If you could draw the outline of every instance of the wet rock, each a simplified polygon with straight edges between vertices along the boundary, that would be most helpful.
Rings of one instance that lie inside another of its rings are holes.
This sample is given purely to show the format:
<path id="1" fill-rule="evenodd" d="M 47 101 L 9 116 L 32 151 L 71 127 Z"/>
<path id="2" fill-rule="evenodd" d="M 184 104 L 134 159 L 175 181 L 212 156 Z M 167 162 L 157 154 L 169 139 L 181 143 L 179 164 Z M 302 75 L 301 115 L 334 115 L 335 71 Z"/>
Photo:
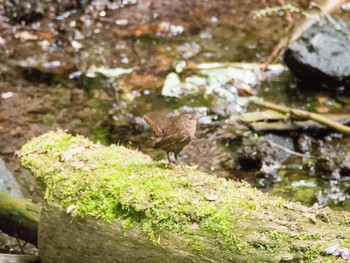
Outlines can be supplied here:
<path id="1" fill-rule="evenodd" d="M 335 179 L 339 179 L 340 175 L 338 165 L 339 165 L 336 156 L 334 153 L 328 156 L 322 156 L 316 161 L 315 166 L 315 170 L 318 176 L 325 178 Z"/>
<path id="2" fill-rule="evenodd" d="M 305 134 L 302 134 L 297 138 L 296 143 L 296 148 L 298 152 L 305 153 L 310 153 L 312 150 L 313 138 Z"/>
<path id="3" fill-rule="evenodd" d="M 264 172 L 268 173 L 269 170 L 277 168 L 281 162 L 285 161 L 290 155 L 283 148 L 289 149 L 289 150 L 293 149 L 293 143 L 292 139 L 281 136 L 270 134 L 258 138 L 251 136 L 243 138 L 242 142 L 241 147 L 237 152 L 237 159 L 239 164 L 243 169 L 252 170 L 252 169 L 257 170 L 261 169 L 263 173 Z"/>
<path id="4" fill-rule="evenodd" d="M 350 176 L 350 157 L 349 155 L 345 155 L 342 159 L 340 169 L 340 175 L 343 176 Z"/>
<path id="5" fill-rule="evenodd" d="M 7 168 L 4 161 L 0 158 L 0 191 L 6 192 L 14 196 L 21 197 L 23 197 L 23 195 L 17 182 L 15 178 L 12 174 Z"/>
<path id="6" fill-rule="evenodd" d="M 22 75 L 24 79 L 30 82 L 37 83 L 51 83 L 54 78 L 54 74 L 50 73 L 43 72 L 34 68 L 24 68 L 22 71 Z"/>
<path id="7" fill-rule="evenodd" d="M 4 10 L 4 15 L 8 17 L 12 22 L 17 23 L 32 23 L 38 21 L 47 16 L 59 14 L 72 9 L 80 9 L 86 6 L 88 2 L 87 0 L 76 1 L 62 0 L 58 1 L 36 0 L 28 0 L 24 1 L 20 0 L 14 0 L 10 1 L 6 1 L 2 2 Z M 59 17 L 55 19 L 61 19 Z"/>
<path id="8" fill-rule="evenodd" d="M 259 140 L 254 140 L 251 138 L 243 138 L 241 148 L 238 150 L 237 155 L 237 159 L 240 166 L 244 169 L 250 170 L 254 169 L 255 170 L 260 169 L 263 165 L 263 156 L 265 152 L 266 154 L 266 150 L 263 150 L 264 146 L 261 144 L 259 144 Z M 274 152 L 270 153 L 274 155 Z"/>
<path id="9" fill-rule="evenodd" d="M 304 86 L 320 89 L 320 88 L 335 89 L 343 87 L 350 89 L 350 51 L 349 28 L 343 20 L 336 23 L 342 28 L 337 30 L 334 25 L 330 25 L 325 23 L 320 24 L 316 24 L 306 31 L 301 38 L 292 44 L 286 51 L 284 55 L 284 61 L 291 71 Z"/>
<path id="10" fill-rule="evenodd" d="M 350 156 L 347 152 L 342 149 L 335 148 L 334 146 L 322 145 L 324 146 L 320 146 L 318 155 L 319 155 L 315 163 L 315 170 L 317 175 L 323 178 L 332 179 L 338 179 L 342 176 L 350 176 Z"/>
<path id="11" fill-rule="evenodd" d="M 9 17 L 13 22 L 18 23 L 23 22 L 30 23 L 39 20 L 43 18 L 44 10 L 44 6 L 42 1 L 34 0 L 21 1 L 19 0 L 16 0 L 12 1 L 5 1 L 4 9 L 5 11 L 5 15 Z"/>

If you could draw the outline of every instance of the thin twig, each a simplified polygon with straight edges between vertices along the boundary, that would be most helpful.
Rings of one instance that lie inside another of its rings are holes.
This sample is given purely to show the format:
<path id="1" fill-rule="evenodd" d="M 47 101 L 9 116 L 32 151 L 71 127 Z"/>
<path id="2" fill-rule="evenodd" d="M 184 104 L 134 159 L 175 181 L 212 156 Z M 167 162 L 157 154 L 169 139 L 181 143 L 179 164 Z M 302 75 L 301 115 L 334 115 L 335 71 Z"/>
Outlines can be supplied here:
<path id="1" fill-rule="evenodd" d="M 272 145 L 272 146 L 280 149 L 290 154 L 301 157 L 306 158 L 310 158 L 313 156 L 306 154 L 302 154 L 289 149 L 282 146 L 271 141 L 267 140 L 268 143 Z"/>

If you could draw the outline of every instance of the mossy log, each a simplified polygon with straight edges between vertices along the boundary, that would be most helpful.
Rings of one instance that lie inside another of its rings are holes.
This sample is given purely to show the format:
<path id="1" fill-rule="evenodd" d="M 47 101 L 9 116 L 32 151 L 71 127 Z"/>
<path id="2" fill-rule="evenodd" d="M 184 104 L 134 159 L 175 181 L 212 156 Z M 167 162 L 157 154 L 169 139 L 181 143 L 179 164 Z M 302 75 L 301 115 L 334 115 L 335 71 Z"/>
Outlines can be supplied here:
<path id="1" fill-rule="evenodd" d="M 191 169 L 187 173 L 178 168 L 165 168 L 162 163 L 154 162 L 147 156 L 135 150 L 113 145 L 108 147 L 93 143 L 81 136 L 72 136 L 60 131 L 45 134 L 28 142 L 19 153 L 22 165 L 30 169 L 35 176 L 43 183 L 46 189 L 45 197 L 47 202 L 43 207 L 39 227 L 39 252 L 43 263 L 116 262 L 314 262 L 342 262 L 341 258 L 325 254 L 326 248 L 336 243 L 343 247 L 348 247 L 350 243 L 349 224 L 350 213 L 311 208 L 262 193 L 246 184 L 222 179 Z"/>
<path id="2" fill-rule="evenodd" d="M 20 198 L 15 197 L 8 194 L 0 191 L 0 229 L 4 232 L 12 236 L 14 236 L 31 243 L 37 246 L 37 240 L 38 224 L 40 213 L 40 205 L 34 203 L 28 200 Z"/>

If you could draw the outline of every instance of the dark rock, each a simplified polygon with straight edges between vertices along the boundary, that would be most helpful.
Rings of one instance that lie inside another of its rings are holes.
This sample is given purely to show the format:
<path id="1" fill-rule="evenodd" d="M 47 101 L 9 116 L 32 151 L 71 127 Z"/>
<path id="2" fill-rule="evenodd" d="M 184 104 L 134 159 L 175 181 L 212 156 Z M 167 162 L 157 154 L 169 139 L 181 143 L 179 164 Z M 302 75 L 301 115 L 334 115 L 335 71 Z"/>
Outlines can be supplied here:
<path id="1" fill-rule="evenodd" d="M 340 168 L 340 175 L 343 176 L 350 176 L 350 156 L 348 155 L 346 155 L 342 160 Z"/>
<path id="2" fill-rule="evenodd" d="M 30 82 L 37 83 L 50 83 L 52 82 L 54 78 L 54 74 L 40 71 L 40 70 L 33 68 L 23 68 L 22 73 L 23 78 L 26 80 Z"/>
<path id="3" fill-rule="evenodd" d="M 327 179 L 338 179 L 342 176 L 348 176 L 350 173 L 350 156 L 343 148 L 329 145 L 320 145 L 318 151 L 317 155 L 318 155 L 317 159 L 315 163 L 315 171 L 318 176 Z"/>
<path id="4" fill-rule="evenodd" d="M 12 0 L 10 1 L 2 1 L 1 4 L 4 11 L 4 15 L 10 19 L 14 23 L 24 23 L 29 24 L 41 20 L 45 17 L 60 14 L 73 9 L 81 9 L 85 7 L 91 1 L 85 0 L 78 0 L 74 1 L 68 0 L 53 1 L 49 0 L 25 0 L 27 1 L 19 0 Z M 59 15 L 56 19 L 60 19 Z M 99 4 L 102 1 L 98 1 Z"/>
<path id="5" fill-rule="evenodd" d="M 322 24 L 316 24 L 310 28 L 295 42 L 289 46 L 284 55 L 284 61 L 291 71 L 301 83 L 304 86 L 315 88 L 337 89 L 350 88 L 350 44 L 349 35 L 350 29 L 343 21 L 338 22 L 342 29 L 338 30 L 334 28 L 335 26 L 324 23 Z"/>
<path id="6" fill-rule="evenodd" d="M 242 145 L 238 152 L 237 153 L 237 159 L 239 164 L 243 169 L 250 170 L 256 170 L 261 168 L 263 164 L 262 156 L 261 152 L 257 148 L 258 143 L 253 141 L 246 138 L 243 138 Z"/>
<path id="7" fill-rule="evenodd" d="M 313 138 L 305 134 L 301 134 L 296 140 L 295 146 L 297 151 L 303 153 L 309 153 L 313 150 L 312 149 Z"/>
<path id="8" fill-rule="evenodd" d="M 323 177 L 321 178 L 339 179 L 340 175 L 339 171 L 338 164 L 337 160 L 332 158 L 332 157 L 336 157 L 334 153 L 332 156 L 323 156 L 318 159 L 315 164 L 315 170 L 318 176 Z"/>
<path id="9" fill-rule="evenodd" d="M 44 14 L 44 8 L 43 1 L 31 0 L 23 1 L 16 0 L 12 1 L 6 1 L 5 4 L 5 13 L 13 22 L 18 23 L 24 22 L 27 23 L 31 23 L 39 20 L 43 18 Z"/>
<path id="10" fill-rule="evenodd" d="M 244 137 L 240 148 L 237 152 L 237 160 L 241 168 L 248 170 L 257 170 L 261 169 L 262 172 L 267 173 L 271 170 L 278 168 L 279 164 L 287 159 L 290 155 L 286 151 L 280 148 L 285 148 L 290 150 L 294 150 L 293 142 L 291 138 L 270 134 L 257 138 L 253 136 Z"/>

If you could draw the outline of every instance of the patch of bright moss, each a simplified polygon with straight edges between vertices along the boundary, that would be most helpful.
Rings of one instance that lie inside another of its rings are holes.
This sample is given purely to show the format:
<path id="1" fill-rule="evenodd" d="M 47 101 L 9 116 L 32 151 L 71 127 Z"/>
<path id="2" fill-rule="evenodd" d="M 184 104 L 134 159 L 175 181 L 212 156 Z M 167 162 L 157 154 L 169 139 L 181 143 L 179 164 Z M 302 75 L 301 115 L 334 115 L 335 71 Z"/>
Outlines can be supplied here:
<path id="1" fill-rule="evenodd" d="M 340 247 L 346 247 L 346 248 L 350 247 L 350 238 L 344 238 L 346 239 L 341 239 L 339 243 Z"/>
<path id="2" fill-rule="evenodd" d="M 19 154 L 22 165 L 30 169 L 46 188 L 45 197 L 48 202 L 58 204 L 63 211 L 69 211 L 72 216 L 79 217 L 89 215 L 109 221 L 117 219 L 122 221 L 125 229 L 137 225 L 155 242 L 162 231 L 169 231 L 183 235 L 193 250 L 208 253 L 228 254 L 227 258 L 239 251 L 249 251 L 259 255 L 263 252 L 270 254 L 278 249 L 282 239 L 285 240 L 291 236 L 284 233 L 270 233 L 259 230 L 264 228 L 265 221 L 257 219 L 255 215 L 261 215 L 268 211 L 285 211 L 283 205 L 287 202 L 277 197 L 271 198 L 246 184 L 214 177 L 196 170 L 184 172 L 180 169 L 165 169 L 163 164 L 153 161 L 147 156 L 137 151 L 120 146 L 112 145 L 108 147 L 93 143 L 81 136 L 72 136 L 60 131 L 48 133 L 33 139 L 21 148 Z M 302 252 L 311 257 L 321 252 L 313 246 Z M 249 240 L 252 231 L 261 234 L 261 240 Z M 293 250 L 299 253 L 298 247 Z M 248 226 L 245 234 L 244 226 Z"/>
<path id="3" fill-rule="evenodd" d="M 101 125 L 97 127 L 95 127 L 89 132 L 89 136 L 93 141 L 97 141 L 104 145 L 106 145 L 108 142 L 109 131 L 109 127 L 105 126 Z"/>
<path id="4" fill-rule="evenodd" d="M 289 234 L 285 232 L 274 231 L 270 232 L 266 231 L 265 234 L 270 237 L 272 237 L 270 238 L 277 241 L 296 240 L 320 240 L 321 238 L 320 234 L 316 233 L 317 234 L 302 234 L 302 233 L 295 235 L 297 234 Z"/>
<path id="5" fill-rule="evenodd" d="M 304 260 L 307 262 L 313 262 L 312 260 L 316 259 L 320 254 L 320 245 L 318 244 L 308 246 L 300 248 L 302 247 L 298 247 L 292 246 L 290 248 L 290 252 L 296 253 L 299 257 L 300 260 Z"/>
<path id="6" fill-rule="evenodd" d="M 262 242 L 255 241 L 253 242 L 249 242 L 250 245 L 254 247 L 259 249 L 263 249 L 271 253 L 275 252 L 276 246 L 276 245 L 269 244 Z"/>
<path id="7" fill-rule="evenodd" d="M 287 233 L 278 231 L 266 231 L 265 234 L 269 236 L 272 240 L 275 240 L 279 242 L 283 241 L 290 238 L 291 235 Z"/>
<path id="8" fill-rule="evenodd" d="M 297 235 L 293 238 L 295 238 L 295 240 L 312 240 L 310 239 L 316 240 L 320 240 L 321 238 L 320 234 L 299 234 L 301 235 Z"/>

